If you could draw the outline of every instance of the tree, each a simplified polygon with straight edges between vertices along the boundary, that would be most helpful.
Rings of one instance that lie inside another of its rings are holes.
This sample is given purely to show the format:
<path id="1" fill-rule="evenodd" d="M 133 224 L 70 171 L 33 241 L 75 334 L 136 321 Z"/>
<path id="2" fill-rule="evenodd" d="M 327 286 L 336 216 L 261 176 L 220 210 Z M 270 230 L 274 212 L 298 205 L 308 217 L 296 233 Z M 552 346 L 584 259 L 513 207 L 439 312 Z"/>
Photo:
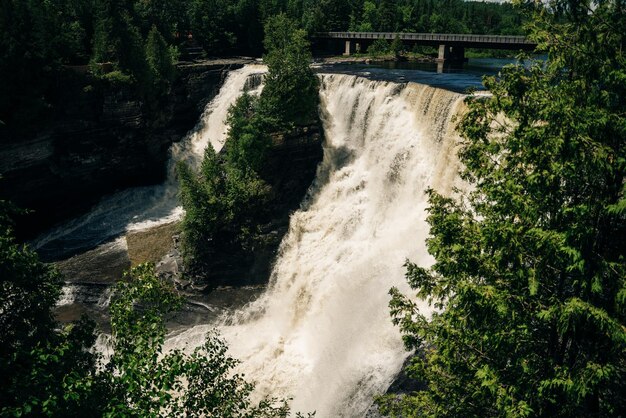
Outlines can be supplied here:
<path id="1" fill-rule="evenodd" d="M 159 91 L 167 91 L 170 84 L 174 79 L 176 73 L 175 62 L 175 50 L 167 45 L 163 37 L 154 25 L 148 35 L 146 46 L 146 54 L 148 65 L 150 69 L 153 81 Z"/>
<path id="2" fill-rule="evenodd" d="M 257 109 L 258 100 L 245 92 L 229 110 L 227 123 L 230 127 L 223 156 L 218 156 L 212 146 L 207 146 L 199 173 L 193 173 L 189 167 L 182 162 L 178 163 L 177 170 L 181 187 L 181 201 L 185 211 L 182 230 L 183 253 L 187 264 L 192 272 L 202 271 L 205 264 L 213 259 L 216 245 L 225 248 L 249 249 L 253 244 L 259 221 L 267 212 L 266 203 L 270 193 L 269 186 L 259 177 L 258 172 L 262 166 L 266 152 L 270 145 L 270 139 L 265 130 L 268 124 L 261 122 Z"/>
<path id="3" fill-rule="evenodd" d="M 400 58 L 404 49 L 404 47 L 398 35 L 396 35 L 394 39 L 390 45 L 389 46 L 389 51 L 393 54 L 396 59 Z"/>
<path id="4" fill-rule="evenodd" d="M 182 249 L 186 264 L 192 268 L 194 264 L 200 265 L 203 260 L 207 260 L 211 255 L 212 248 L 211 243 L 215 238 L 221 238 L 219 233 L 224 230 L 219 228 L 227 218 L 226 203 L 218 197 L 226 195 L 225 179 L 222 175 L 219 161 L 212 146 L 208 146 L 205 153 L 200 174 L 196 175 L 184 162 L 177 163 L 177 173 L 179 181 L 181 202 L 185 210 L 182 226 Z"/>
<path id="5" fill-rule="evenodd" d="M 266 25 L 265 45 L 269 53 L 264 57 L 269 67 L 264 88 L 259 98 L 244 93 L 229 111 L 227 122 L 230 128 L 223 151 L 218 158 L 212 147 L 208 146 L 198 175 L 182 162 L 177 165 L 181 190 L 181 200 L 186 212 L 183 220 L 182 237 L 184 257 L 192 275 L 202 275 L 209 264 L 214 262 L 217 247 L 223 250 L 227 248 L 249 255 L 258 239 L 259 226 L 269 218 L 268 203 L 272 193 L 271 187 L 261 176 L 267 152 L 271 145 L 271 135 L 283 133 L 301 125 L 317 121 L 318 81 L 309 66 L 311 57 L 304 33 L 284 13 L 269 19 Z"/>
<path id="6" fill-rule="evenodd" d="M 99 0 L 93 43 L 92 64 L 112 62 L 124 73 L 131 76 L 141 84 L 145 83 L 149 71 L 146 59 L 143 39 L 138 28 L 133 22 L 132 14 L 127 1 L 123 0 Z M 94 66 L 96 73 L 98 67 Z"/>
<path id="7" fill-rule="evenodd" d="M 407 278 L 418 297 L 438 308 L 430 319 L 420 313 L 415 302 L 393 289 L 390 306 L 394 322 L 401 327 L 406 345 L 419 351 L 408 371 L 425 382 L 429 388 L 400 399 L 388 396 L 379 400 L 383 412 L 396 416 L 479 417 L 501 416 L 568 417 L 619 417 L 626 408 L 626 246 L 626 234 L 626 60 L 622 48 L 626 31 L 626 17 L 622 1 L 554 1 L 545 6 L 531 2 L 525 5 L 532 14 L 530 35 L 549 56 L 548 61 L 505 68 L 498 79 L 488 76 L 484 83 L 493 96 L 468 99 L 468 110 L 458 126 L 464 139 L 460 156 L 465 166 L 461 176 L 470 184 L 468 192 L 447 198 L 429 190 L 431 237 L 426 243 L 436 262 L 429 270 L 407 261 Z"/>
<path id="8" fill-rule="evenodd" d="M 189 18 L 190 24 L 194 37 L 208 54 L 215 55 L 228 51 L 236 42 L 235 36 L 230 27 L 232 23 L 233 19 L 232 13 L 233 9 L 232 2 L 225 0 L 192 0 L 189 6 Z"/>
<path id="9" fill-rule="evenodd" d="M 236 104 L 229 109 L 227 120 L 227 125 L 229 126 L 228 145 L 226 148 L 228 161 L 231 166 L 243 171 L 252 170 L 257 172 L 261 169 L 265 159 L 266 153 L 271 144 L 271 140 L 265 130 L 266 126 L 259 116 L 257 111 L 259 99 L 245 92 L 237 101 Z"/>
<path id="10" fill-rule="evenodd" d="M 363 4 L 361 23 L 353 29 L 357 31 L 368 32 L 374 31 L 374 28 L 378 27 L 378 13 L 376 5 L 373 1 L 366 0 Z"/>
<path id="11" fill-rule="evenodd" d="M 86 350 L 95 343 L 94 324 L 86 320 L 61 328 L 53 317 L 52 310 L 60 295 L 62 281 L 60 276 L 55 270 L 39 261 L 37 255 L 26 247 L 14 242 L 6 204 L 0 200 L 0 313 L 0 376 L 0 416 L 56 416 L 79 415 L 90 416 L 98 414 L 99 388 L 88 389 L 81 383 L 91 380 L 96 372 L 96 355 Z"/>
<path id="12" fill-rule="evenodd" d="M 265 27 L 265 37 L 264 44 L 268 53 L 263 57 L 268 66 L 268 72 L 265 79 L 265 86 L 260 98 L 259 111 L 265 120 L 273 120 L 274 130 L 282 130 L 294 125 L 299 125 L 309 123 L 317 118 L 318 96 L 318 80 L 310 67 L 311 55 L 305 32 L 297 27 L 296 23 L 284 14 L 280 14 L 269 19 Z"/>
<path id="13" fill-rule="evenodd" d="M 206 342 L 189 355 L 178 349 L 166 353 L 162 352 L 166 334 L 165 322 L 168 316 L 180 308 L 183 301 L 169 285 L 156 277 L 153 264 L 143 264 L 132 269 L 116 287 L 116 293 L 111 305 L 112 346 L 113 354 L 106 368 L 105 381 L 112 391 L 107 403 L 105 416 L 201 416 L 234 418 L 269 417 L 286 417 L 289 409 L 285 401 L 264 398 L 255 406 L 249 397 L 255 385 L 245 381 L 241 375 L 232 373 L 238 361 L 227 355 L 227 347 L 215 331 L 208 333 Z"/>
<path id="14" fill-rule="evenodd" d="M 384 39 L 377 39 L 368 47 L 367 51 L 370 55 L 374 57 L 378 57 L 387 54 L 390 50 L 390 45 L 388 41 Z"/>
<path id="15" fill-rule="evenodd" d="M 390 0 L 380 0 L 378 7 L 378 24 L 376 28 L 378 32 L 390 32 L 395 30 L 398 24 L 397 11 L 397 6 L 394 1 Z"/>

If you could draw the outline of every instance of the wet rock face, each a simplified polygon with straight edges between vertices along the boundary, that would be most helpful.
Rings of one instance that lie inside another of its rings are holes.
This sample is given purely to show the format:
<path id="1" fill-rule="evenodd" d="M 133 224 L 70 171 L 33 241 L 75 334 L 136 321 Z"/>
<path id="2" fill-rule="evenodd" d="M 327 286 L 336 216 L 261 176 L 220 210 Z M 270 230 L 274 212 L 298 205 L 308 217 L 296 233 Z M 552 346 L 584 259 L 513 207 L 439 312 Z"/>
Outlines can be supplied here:
<path id="1" fill-rule="evenodd" d="M 84 77 L 74 78 L 60 102 L 55 116 L 52 120 L 38 122 L 36 127 L 15 132 L 5 127 L 0 133 L 0 199 L 6 199 L 32 211 L 28 216 L 18 220 L 17 232 L 23 238 L 31 237 L 53 224 L 86 211 L 103 195 L 122 188 L 158 183 L 164 179 L 169 146 L 175 141 L 179 140 L 195 125 L 205 106 L 217 93 L 228 71 L 239 68 L 246 63 L 241 60 L 221 61 L 180 66 L 178 79 L 168 96 L 155 105 L 149 105 L 140 98 L 137 92 L 126 86 L 104 86 L 95 80 Z"/>
<path id="2" fill-rule="evenodd" d="M 260 295 L 264 289 L 264 285 L 238 287 L 224 286 L 213 288 L 207 293 L 207 286 L 198 286 L 183 276 L 183 264 L 179 249 L 178 222 L 162 225 L 147 230 L 131 233 L 91 250 L 54 263 L 65 279 L 62 295 L 54 312 L 58 320 L 64 323 L 76 321 L 84 314 L 96 321 L 100 329 L 106 332 L 110 332 L 109 308 L 115 284 L 131 266 L 146 262 L 156 262 L 155 270 L 159 278 L 172 284 L 185 299 L 182 310 L 174 315 L 168 322 L 168 329 L 172 331 L 181 330 L 200 323 L 209 323 L 224 314 L 240 308 Z"/>

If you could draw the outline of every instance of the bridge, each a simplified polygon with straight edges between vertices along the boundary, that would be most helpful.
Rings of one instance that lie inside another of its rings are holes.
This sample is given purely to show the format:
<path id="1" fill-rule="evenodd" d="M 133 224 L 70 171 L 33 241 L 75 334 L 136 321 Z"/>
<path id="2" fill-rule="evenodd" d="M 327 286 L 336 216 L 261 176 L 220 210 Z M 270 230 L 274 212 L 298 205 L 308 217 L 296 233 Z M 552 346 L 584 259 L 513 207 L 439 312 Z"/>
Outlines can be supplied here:
<path id="1" fill-rule="evenodd" d="M 465 61 L 465 48 L 500 49 L 533 51 L 537 45 L 523 36 L 456 34 L 422 33 L 365 32 L 322 32 L 315 35 L 316 39 L 344 42 L 343 54 L 347 56 L 354 52 L 365 51 L 374 40 L 383 39 L 391 41 L 398 37 L 404 44 L 430 46 L 439 47 L 438 62 L 460 63 Z"/>

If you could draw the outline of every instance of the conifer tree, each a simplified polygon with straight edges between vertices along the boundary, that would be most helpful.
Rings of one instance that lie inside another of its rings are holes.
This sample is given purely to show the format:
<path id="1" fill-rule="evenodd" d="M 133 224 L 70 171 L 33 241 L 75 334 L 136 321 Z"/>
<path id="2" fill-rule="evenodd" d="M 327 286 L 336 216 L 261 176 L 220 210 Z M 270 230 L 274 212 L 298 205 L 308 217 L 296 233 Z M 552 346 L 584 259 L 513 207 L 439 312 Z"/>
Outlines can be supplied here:
<path id="1" fill-rule="evenodd" d="M 265 86 L 260 99 L 259 110 L 263 117 L 269 120 L 274 120 L 273 125 L 276 130 L 284 129 L 290 126 L 311 122 L 317 116 L 318 96 L 318 80 L 310 68 L 311 54 L 304 30 L 298 28 L 296 23 L 284 14 L 280 14 L 269 19 L 265 27 L 265 35 L 264 44 L 268 53 L 263 57 L 268 66 L 268 71 L 265 81 Z"/>
<path id="2" fill-rule="evenodd" d="M 176 68 L 174 62 L 174 56 L 173 49 L 167 45 L 166 41 L 158 30 L 156 26 L 153 26 L 148 35 L 146 46 L 146 56 L 148 65 L 150 69 L 152 79 L 157 90 L 162 91 L 166 91 L 170 83 L 174 80 Z"/>

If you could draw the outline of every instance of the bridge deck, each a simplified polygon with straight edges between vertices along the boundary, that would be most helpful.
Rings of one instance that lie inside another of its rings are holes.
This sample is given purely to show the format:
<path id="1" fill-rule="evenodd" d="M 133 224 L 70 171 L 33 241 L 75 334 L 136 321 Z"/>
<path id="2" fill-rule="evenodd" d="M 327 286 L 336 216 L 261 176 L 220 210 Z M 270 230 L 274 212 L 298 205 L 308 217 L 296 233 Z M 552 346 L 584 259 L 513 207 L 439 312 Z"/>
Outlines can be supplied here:
<path id="1" fill-rule="evenodd" d="M 438 45 L 442 44 L 464 46 L 464 47 L 487 48 L 516 49 L 533 49 L 537 45 L 522 36 L 483 35 L 465 34 L 449 34 L 427 33 L 409 33 L 377 32 L 323 32 L 315 34 L 317 38 L 324 38 L 328 39 L 364 41 L 379 39 L 393 40 L 397 36 L 400 40 L 430 45 Z"/>

